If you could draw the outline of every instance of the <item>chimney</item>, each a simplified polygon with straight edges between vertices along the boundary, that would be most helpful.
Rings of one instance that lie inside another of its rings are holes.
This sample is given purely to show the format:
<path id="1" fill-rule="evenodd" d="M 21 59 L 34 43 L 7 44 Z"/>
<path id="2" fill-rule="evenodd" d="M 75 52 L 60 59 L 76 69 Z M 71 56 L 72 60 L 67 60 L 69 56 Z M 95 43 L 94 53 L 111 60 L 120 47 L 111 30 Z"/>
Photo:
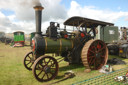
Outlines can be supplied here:
<path id="1" fill-rule="evenodd" d="M 42 34 L 41 30 L 41 26 L 42 14 L 42 9 L 44 9 L 44 7 L 40 6 L 35 6 L 34 9 L 35 9 L 35 13 L 36 23 L 36 34 L 37 36 Z"/>

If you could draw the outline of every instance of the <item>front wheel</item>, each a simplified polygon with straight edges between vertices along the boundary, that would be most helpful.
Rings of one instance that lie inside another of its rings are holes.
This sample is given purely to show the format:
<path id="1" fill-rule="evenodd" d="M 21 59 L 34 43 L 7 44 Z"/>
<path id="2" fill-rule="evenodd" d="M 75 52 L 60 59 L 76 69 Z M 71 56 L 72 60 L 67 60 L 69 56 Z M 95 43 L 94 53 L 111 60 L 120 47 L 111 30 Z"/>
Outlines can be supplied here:
<path id="1" fill-rule="evenodd" d="M 45 55 L 40 57 L 34 62 L 32 70 L 34 75 L 34 76 L 38 81 L 43 82 L 49 81 L 53 79 L 57 76 L 58 72 L 58 63 L 56 59 L 50 56 L 47 56 Z"/>
<path id="2" fill-rule="evenodd" d="M 32 70 L 32 66 L 34 62 L 33 52 L 32 51 L 28 53 L 27 53 L 25 57 L 23 62 L 26 69 L 31 70 Z"/>

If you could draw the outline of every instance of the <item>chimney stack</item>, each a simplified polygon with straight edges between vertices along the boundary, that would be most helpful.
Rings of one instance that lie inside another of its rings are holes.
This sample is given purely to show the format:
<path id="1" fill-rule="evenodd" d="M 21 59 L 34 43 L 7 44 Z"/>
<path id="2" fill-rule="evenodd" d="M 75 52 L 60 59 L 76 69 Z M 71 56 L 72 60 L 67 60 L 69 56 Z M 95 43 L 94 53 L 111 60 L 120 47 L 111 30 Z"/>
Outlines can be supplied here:
<path id="1" fill-rule="evenodd" d="M 41 35 L 42 34 L 41 30 L 41 26 L 42 14 L 42 10 L 45 8 L 41 6 L 35 6 L 34 9 L 35 9 L 35 13 L 36 23 L 36 35 Z"/>

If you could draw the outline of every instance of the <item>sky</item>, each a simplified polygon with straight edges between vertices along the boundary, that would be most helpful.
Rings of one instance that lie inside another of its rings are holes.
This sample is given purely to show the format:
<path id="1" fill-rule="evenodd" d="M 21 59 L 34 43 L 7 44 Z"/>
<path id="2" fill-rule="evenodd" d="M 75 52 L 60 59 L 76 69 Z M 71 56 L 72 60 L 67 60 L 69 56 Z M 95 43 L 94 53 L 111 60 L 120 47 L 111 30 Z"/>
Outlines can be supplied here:
<path id="1" fill-rule="evenodd" d="M 44 9 L 42 12 L 42 31 L 44 34 L 46 30 L 49 25 L 49 22 L 53 21 L 58 22 L 61 24 L 61 28 L 63 28 L 63 22 L 67 19 L 74 16 L 80 16 L 82 17 L 94 19 L 102 21 L 110 22 L 115 24 L 115 26 L 122 27 L 128 27 L 128 9 L 127 3 L 128 5 L 128 0 L 0 0 L 0 31 L 2 31 L 8 33 L 12 33 L 16 31 L 23 31 L 28 34 L 32 32 L 35 32 L 35 12 L 33 8 L 33 6 L 34 6 L 40 2 L 44 8 Z"/>

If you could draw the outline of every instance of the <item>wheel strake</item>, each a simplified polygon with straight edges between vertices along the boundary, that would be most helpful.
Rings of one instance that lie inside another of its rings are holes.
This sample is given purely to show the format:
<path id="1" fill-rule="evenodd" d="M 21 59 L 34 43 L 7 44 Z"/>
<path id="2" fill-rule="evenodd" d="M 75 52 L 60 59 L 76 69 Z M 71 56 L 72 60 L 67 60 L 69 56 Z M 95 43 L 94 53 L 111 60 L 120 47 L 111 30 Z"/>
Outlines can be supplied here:
<path id="1" fill-rule="evenodd" d="M 105 43 L 103 41 L 99 40 L 89 40 L 84 46 L 82 50 L 81 57 L 83 65 L 88 69 L 96 70 L 101 68 L 102 66 L 106 64 L 108 57 L 108 50 Z"/>

